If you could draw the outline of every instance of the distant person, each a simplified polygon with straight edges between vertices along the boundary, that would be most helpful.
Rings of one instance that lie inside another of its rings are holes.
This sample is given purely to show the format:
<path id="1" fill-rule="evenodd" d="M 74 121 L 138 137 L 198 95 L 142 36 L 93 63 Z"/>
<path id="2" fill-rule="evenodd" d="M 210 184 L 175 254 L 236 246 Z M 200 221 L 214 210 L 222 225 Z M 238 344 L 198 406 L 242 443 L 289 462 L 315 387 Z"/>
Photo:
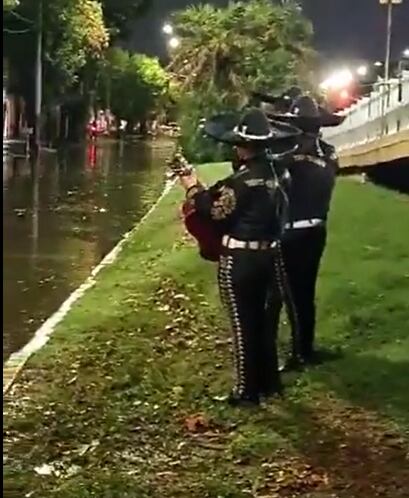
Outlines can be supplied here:
<path id="1" fill-rule="evenodd" d="M 92 120 L 91 120 L 88 126 L 89 139 L 93 141 L 96 140 L 98 132 L 98 126 L 97 119 L 95 118 Z"/>
<path id="2" fill-rule="evenodd" d="M 291 353 L 283 368 L 287 370 L 298 368 L 304 364 L 319 363 L 324 357 L 324 353 L 315 349 L 315 326 L 316 318 L 315 297 L 316 283 L 321 259 L 325 248 L 327 235 L 327 222 L 331 199 L 339 166 L 335 148 L 320 138 L 320 128 L 324 126 L 336 126 L 344 120 L 341 116 L 330 113 L 320 106 L 310 96 L 299 96 L 292 103 L 287 113 L 271 115 L 273 119 L 283 120 L 301 129 L 303 133 L 298 140 L 298 149 L 285 159 L 291 178 L 289 193 L 289 219 L 282 243 L 282 253 L 289 286 L 290 296 L 293 302 L 296 320 L 292 327 L 292 344 Z M 279 313 L 274 318 L 276 327 L 278 327 Z"/>
<path id="3" fill-rule="evenodd" d="M 121 141 L 122 140 L 125 138 L 125 133 L 126 131 L 127 121 L 122 119 L 119 121 L 118 130 L 118 137 Z"/>

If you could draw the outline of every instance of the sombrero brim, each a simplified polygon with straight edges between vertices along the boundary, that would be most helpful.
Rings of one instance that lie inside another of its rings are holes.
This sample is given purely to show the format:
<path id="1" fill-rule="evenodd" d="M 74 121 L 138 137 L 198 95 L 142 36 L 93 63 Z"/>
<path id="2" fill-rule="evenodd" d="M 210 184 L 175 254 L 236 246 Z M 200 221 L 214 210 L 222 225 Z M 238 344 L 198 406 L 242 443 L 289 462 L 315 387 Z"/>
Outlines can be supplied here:
<path id="1" fill-rule="evenodd" d="M 301 134 L 301 130 L 291 124 L 270 120 L 270 134 L 262 137 L 257 137 L 250 135 L 244 135 L 235 131 L 239 123 L 240 117 L 238 114 L 230 113 L 228 114 L 220 114 L 206 121 L 202 127 L 203 132 L 209 137 L 220 142 L 232 145 L 236 145 L 252 143 L 259 143 L 268 146 L 280 143 L 288 143 L 290 148 L 296 141 L 297 137 Z"/>
<path id="2" fill-rule="evenodd" d="M 273 95 L 267 94 L 260 92 L 252 92 L 252 96 L 262 102 L 273 104 L 277 104 L 278 103 L 288 99 L 289 101 L 289 96 L 287 99 L 282 95 Z"/>
<path id="3" fill-rule="evenodd" d="M 283 114 L 275 114 L 267 113 L 267 116 L 270 122 L 275 121 L 280 121 L 294 125 L 294 126 L 303 128 L 306 126 L 333 127 L 340 125 L 345 120 L 345 116 L 339 114 L 331 113 L 325 109 L 319 106 L 320 115 L 315 117 L 311 117 L 301 116 L 289 113 Z"/>

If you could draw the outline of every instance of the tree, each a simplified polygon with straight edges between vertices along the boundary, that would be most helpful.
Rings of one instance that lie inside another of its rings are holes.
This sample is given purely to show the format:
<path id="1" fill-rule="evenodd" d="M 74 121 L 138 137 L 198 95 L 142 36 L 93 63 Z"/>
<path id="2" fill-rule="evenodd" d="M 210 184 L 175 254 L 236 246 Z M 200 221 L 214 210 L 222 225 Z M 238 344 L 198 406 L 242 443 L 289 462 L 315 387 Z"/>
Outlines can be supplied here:
<path id="1" fill-rule="evenodd" d="M 131 24 L 135 19 L 145 12 L 151 3 L 151 0 L 102 0 L 102 7 L 106 24 L 112 38 L 126 38 Z"/>
<path id="2" fill-rule="evenodd" d="M 305 71 L 305 63 L 310 61 L 313 54 L 311 47 L 312 28 L 310 23 L 301 15 L 296 3 L 290 1 L 283 6 L 273 4 L 268 0 L 252 0 L 248 2 L 231 3 L 227 8 L 216 8 L 209 5 L 193 6 L 175 14 L 173 19 L 175 30 L 181 41 L 179 48 L 173 52 L 170 68 L 185 91 L 195 91 L 208 92 L 213 90 L 222 95 L 226 101 L 244 102 L 249 92 L 264 86 L 272 90 L 279 90 L 299 80 L 301 73 L 301 67 Z"/>
<path id="3" fill-rule="evenodd" d="M 18 0 L 3 0 L 3 11 L 6 10 L 10 10 L 14 8 L 18 5 Z"/>
<path id="4" fill-rule="evenodd" d="M 97 0 L 54 0 L 50 2 L 43 1 L 43 24 L 44 58 L 46 63 L 62 75 L 70 83 L 75 73 L 85 65 L 88 57 L 99 56 L 107 45 L 109 40 L 108 32 L 105 28 L 101 5 Z M 36 34 L 37 16 L 39 5 L 39 0 L 21 0 L 12 15 L 6 16 L 5 25 L 22 36 L 6 36 L 5 43 L 7 57 L 11 58 L 14 66 L 25 65 L 31 61 L 27 57 L 25 52 L 33 46 Z"/>
<path id="5" fill-rule="evenodd" d="M 55 0 L 50 3 L 48 12 L 49 24 L 53 31 L 47 39 L 48 56 L 55 67 L 62 71 L 68 82 L 72 81 L 78 71 L 86 64 L 89 59 L 100 57 L 104 49 L 108 46 L 109 38 L 104 22 L 101 4 L 95 0 L 64 0 L 60 7 Z M 56 19 L 58 26 L 54 25 L 52 19 Z"/>
<path id="6" fill-rule="evenodd" d="M 109 41 L 108 33 L 105 27 L 100 3 L 96 0 L 59 0 L 47 1 L 43 0 L 43 55 L 44 105 L 62 99 L 78 80 L 79 73 L 90 60 L 100 57 Z M 9 63 L 11 75 L 11 91 L 23 97 L 27 105 L 29 123 L 33 124 L 34 90 L 33 83 L 39 0 L 20 0 L 19 5 L 10 13 L 6 13 L 4 23 L 7 29 L 4 38 L 5 49 L 4 54 Z"/>
<path id="7" fill-rule="evenodd" d="M 106 98 L 107 88 L 109 88 L 111 109 L 118 119 L 127 120 L 129 128 L 137 121 L 144 123 L 151 112 L 155 110 L 160 98 L 166 93 L 168 86 L 168 76 L 166 72 L 161 66 L 158 59 L 139 54 L 133 54 L 118 48 L 112 48 L 108 53 L 103 71 L 102 82 L 99 88 L 99 97 L 102 102 Z"/>
<path id="8" fill-rule="evenodd" d="M 279 92 L 293 84 L 306 84 L 314 53 L 311 47 L 312 26 L 302 15 L 298 4 L 291 0 L 282 5 L 273 4 L 268 0 L 251 0 L 231 3 L 225 8 L 217 8 L 207 4 L 190 7 L 173 15 L 173 23 L 176 35 L 180 38 L 180 44 L 171 54 L 169 69 L 180 86 L 183 97 L 180 103 L 180 120 L 182 131 L 182 143 L 187 149 L 187 154 L 193 159 L 205 150 L 202 139 L 197 130 L 198 120 L 220 110 L 239 107 L 247 103 L 249 94 L 255 90 L 264 90 L 270 92 Z"/>

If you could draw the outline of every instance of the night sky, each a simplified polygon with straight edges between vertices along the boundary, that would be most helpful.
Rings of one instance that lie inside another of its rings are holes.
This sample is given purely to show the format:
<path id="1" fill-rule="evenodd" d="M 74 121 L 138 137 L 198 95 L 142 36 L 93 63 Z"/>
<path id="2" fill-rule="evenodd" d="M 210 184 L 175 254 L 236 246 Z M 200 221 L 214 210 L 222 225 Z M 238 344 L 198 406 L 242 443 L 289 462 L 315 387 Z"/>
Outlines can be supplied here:
<path id="1" fill-rule="evenodd" d="M 304 13 L 312 20 L 314 26 L 316 47 L 324 56 L 347 61 L 351 59 L 383 60 L 385 51 L 386 7 L 379 5 L 379 0 L 303 0 Z M 128 46 L 132 49 L 154 55 L 163 55 L 165 51 L 165 41 L 161 31 L 161 27 L 171 11 L 183 8 L 192 4 L 206 3 L 199 0 L 152 0 L 153 5 L 149 12 L 135 24 L 135 29 Z M 395 59 L 404 48 L 409 47 L 409 0 L 403 0 L 403 4 L 395 7 L 394 22 L 393 51 Z M 209 0 L 208 3 L 220 6 L 226 5 L 229 0 Z"/>

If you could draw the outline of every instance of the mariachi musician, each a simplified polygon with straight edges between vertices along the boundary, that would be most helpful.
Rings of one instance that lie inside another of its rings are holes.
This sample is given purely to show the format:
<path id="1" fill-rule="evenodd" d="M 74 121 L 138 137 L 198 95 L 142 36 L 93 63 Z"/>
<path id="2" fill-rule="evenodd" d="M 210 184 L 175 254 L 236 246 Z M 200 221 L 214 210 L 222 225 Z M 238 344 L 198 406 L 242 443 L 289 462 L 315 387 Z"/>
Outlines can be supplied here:
<path id="1" fill-rule="evenodd" d="M 292 321 L 292 346 L 290 355 L 284 366 L 285 370 L 297 369 L 304 364 L 319 363 L 325 355 L 315 350 L 315 289 L 320 263 L 326 244 L 327 231 L 326 224 L 336 177 L 339 166 L 334 147 L 322 140 L 320 134 L 320 127 L 338 126 L 343 120 L 343 116 L 329 112 L 309 96 L 301 95 L 294 99 L 285 114 L 278 112 L 268 115 L 274 120 L 283 120 L 302 130 L 302 134 L 298 138 L 298 149 L 284 159 L 291 176 L 291 186 L 289 192 L 289 218 L 281 246 L 286 274 L 296 319 Z M 278 328 L 279 313 L 274 316 L 275 328 Z M 271 97 L 265 99 L 271 102 Z"/>
<path id="2" fill-rule="evenodd" d="M 186 192 L 186 205 L 203 224 L 214 227 L 216 233 L 221 235 L 221 252 L 219 256 L 218 279 L 220 296 L 229 313 L 234 339 L 234 355 L 236 371 L 236 384 L 229 398 L 229 403 L 234 406 L 258 405 L 261 396 L 280 394 L 282 388 L 278 370 L 276 344 L 272 324 L 272 311 L 280 307 L 280 272 L 277 249 L 279 239 L 282 233 L 284 220 L 280 219 L 282 198 L 277 177 L 266 149 L 282 151 L 293 149 L 299 131 L 290 125 L 269 123 L 264 113 L 257 109 L 250 109 L 240 116 L 220 115 L 206 122 L 203 132 L 216 140 L 229 144 L 237 150 L 241 164 L 239 170 L 209 188 L 203 186 L 193 171 L 180 177 L 180 181 Z"/>

